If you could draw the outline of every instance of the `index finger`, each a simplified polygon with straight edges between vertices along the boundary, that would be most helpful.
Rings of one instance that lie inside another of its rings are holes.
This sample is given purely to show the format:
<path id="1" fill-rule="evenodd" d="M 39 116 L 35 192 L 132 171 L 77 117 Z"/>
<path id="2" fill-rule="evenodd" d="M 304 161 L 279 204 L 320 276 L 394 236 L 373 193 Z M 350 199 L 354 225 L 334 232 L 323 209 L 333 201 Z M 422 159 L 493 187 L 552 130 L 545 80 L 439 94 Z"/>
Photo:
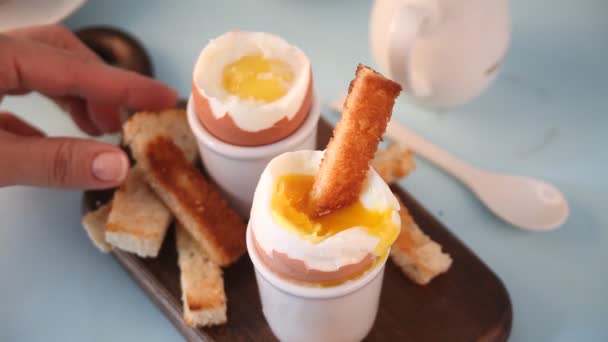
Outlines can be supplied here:
<path id="1" fill-rule="evenodd" d="M 41 137 L 46 135 L 42 131 L 19 118 L 13 114 L 8 112 L 0 112 L 0 131 L 4 131 L 8 132 L 12 134 L 23 136 L 36 136 Z"/>
<path id="2" fill-rule="evenodd" d="M 72 51 L 80 55 L 84 58 L 96 60 L 101 62 L 102 60 L 97 54 L 90 49 L 68 29 L 65 26 L 57 24 L 52 24 L 50 25 L 45 25 L 21 28 L 11 30 L 6 32 L 7 35 L 37 41 L 61 49 Z"/>
<path id="3" fill-rule="evenodd" d="M 69 95 L 82 97 L 90 101 L 112 105 L 122 105 L 132 109 L 160 110 L 174 106 L 177 100 L 177 92 L 160 82 L 135 73 L 103 64 L 96 61 L 81 58 L 75 54 L 31 41 L 5 38 L 0 40 L 0 47 L 7 52 L 4 56 L 7 60 L 0 59 L 0 78 L 7 77 L 6 81 L 0 79 L 0 85 L 9 89 L 0 89 L 0 93 L 5 93 L 11 90 L 24 88 L 38 91 L 48 96 L 62 96 Z"/>

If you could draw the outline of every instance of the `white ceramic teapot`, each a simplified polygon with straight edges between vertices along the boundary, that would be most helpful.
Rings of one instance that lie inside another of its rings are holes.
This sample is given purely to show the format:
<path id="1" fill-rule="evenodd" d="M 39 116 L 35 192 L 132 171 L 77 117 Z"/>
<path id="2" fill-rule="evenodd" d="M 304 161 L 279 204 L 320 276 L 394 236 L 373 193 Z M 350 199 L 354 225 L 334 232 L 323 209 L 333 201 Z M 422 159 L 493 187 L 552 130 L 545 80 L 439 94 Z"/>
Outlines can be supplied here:
<path id="1" fill-rule="evenodd" d="M 510 38 L 510 20 L 508 0 L 375 0 L 370 19 L 370 40 L 372 53 L 381 71 L 393 79 L 401 83 L 407 93 L 421 103 L 440 108 L 455 106 L 467 102 L 483 91 L 496 76 L 506 52 Z"/>

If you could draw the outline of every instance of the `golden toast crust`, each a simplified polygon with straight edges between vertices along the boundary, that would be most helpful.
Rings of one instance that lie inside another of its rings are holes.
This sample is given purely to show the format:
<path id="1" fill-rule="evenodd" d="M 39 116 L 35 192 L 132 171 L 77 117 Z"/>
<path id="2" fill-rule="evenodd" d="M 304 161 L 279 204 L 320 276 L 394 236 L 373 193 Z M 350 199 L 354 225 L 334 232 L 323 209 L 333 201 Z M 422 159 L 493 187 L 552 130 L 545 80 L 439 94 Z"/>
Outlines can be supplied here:
<path id="1" fill-rule="evenodd" d="M 246 251 L 245 240 L 246 225 L 234 210 L 230 208 L 217 190 L 205 180 L 201 174 L 185 156 L 172 140 L 163 136 L 159 136 L 149 141 L 145 149 L 146 168 L 149 184 L 172 210 L 179 221 L 204 248 L 211 260 L 223 267 L 235 261 Z"/>
<path id="2" fill-rule="evenodd" d="M 150 188 L 146 182 L 143 170 L 136 166 L 130 170 L 126 180 L 114 193 L 112 209 L 109 215 L 105 230 L 106 240 L 114 246 L 142 257 L 153 257 L 157 256 L 172 218 L 170 211 Z"/>
<path id="3" fill-rule="evenodd" d="M 123 126 L 123 140 L 130 148 L 134 155 L 143 150 L 148 141 L 156 136 L 163 135 L 171 138 L 173 141 L 185 155 L 188 160 L 193 161 L 197 159 L 198 155 L 198 149 L 196 141 L 187 123 L 187 115 L 185 111 L 181 109 L 171 109 L 159 112 L 138 112 L 130 118 Z"/>
<path id="4" fill-rule="evenodd" d="M 422 231 L 415 222 L 400 198 L 396 196 L 400 204 L 401 231 L 390 252 L 391 258 L 400 268 L 405 275 L 413 282 L 420 285 L 426 285 L 434 278 L 439 275 L 448 271 L 452 263 L 452 259 L 449 254 L 442 252 L 441 246 Z"/>
<path id="5" fill-rule="evenodd" d="M 105 241 L 104 228 L 111 210 L 112 204 L 111 201 L 96 209 L 85 214 L 82 218 L 82 223 L 90 239 L 99 250 L 106 253 L 112 250 L 112 246 Z"/>
<path id="6" fill-rule="evenodd" d="M 372 162 L 372 166 L 387 184 L 395 183 L 398 179 L 405 177 L 414 170 L 416 165 L 413 157 L 413 153 L 411 149 L 403 147 L 396 143 L 392 143 L 388 147 L 377 152 L 373 161 Z"/>
<path id="7" fill-rule="evenodd" d="M 317 214 L 322 215 L 339 208 L 353 203 L 357 200 L 368 172 L 370 165 L 391 115 L 395 100 L 401 90 L 400 85 L 384 77 L 370 68 L 359 63 L 355 77 L 350 84 L 342 116 L 333 132 L 333 136 L 328 145 L 322 162 L 311 192 L 311 203 Z"/>
<path id="8" fill-rule="evenodd" d="M 221 268 L 211 261 L 207 255 L 181 224 L 177 224 L 175 229 L 176 235 L 176 246 L 178 254 L 178 265 L 180 269 L 180 281 L 182 293 L 184 320 L 190 326 L 205 326 L 225 323 L 227 319 L 226 314 L 226 300 Z"/>

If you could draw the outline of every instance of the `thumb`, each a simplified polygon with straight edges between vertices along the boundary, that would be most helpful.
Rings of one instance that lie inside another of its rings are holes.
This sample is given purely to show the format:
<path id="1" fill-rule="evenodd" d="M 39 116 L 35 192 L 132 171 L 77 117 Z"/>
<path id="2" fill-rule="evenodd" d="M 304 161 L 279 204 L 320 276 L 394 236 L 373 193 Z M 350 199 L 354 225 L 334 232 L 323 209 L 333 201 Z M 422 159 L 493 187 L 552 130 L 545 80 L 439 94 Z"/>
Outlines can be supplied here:
<path id="1" fill-rule="evenodd" d="M 58 138 L 26 137 L 0 132 L 0 157 L 0 186 L 21 184 L 39 186 L 68 188 L 91 189 L 109 188 L 119 185 L 127 175 L 129 168 L 129 162 L 125 153 L 115 146 L 91 140 L 72 138 Z"/>

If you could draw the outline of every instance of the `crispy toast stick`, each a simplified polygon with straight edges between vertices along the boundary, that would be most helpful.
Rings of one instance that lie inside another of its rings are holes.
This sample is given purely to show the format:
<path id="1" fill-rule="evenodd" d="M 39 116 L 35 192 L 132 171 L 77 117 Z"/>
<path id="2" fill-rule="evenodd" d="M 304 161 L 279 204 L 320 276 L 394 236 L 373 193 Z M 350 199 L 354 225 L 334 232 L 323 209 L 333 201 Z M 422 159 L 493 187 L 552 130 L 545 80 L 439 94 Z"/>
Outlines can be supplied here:
<path id="1" fill-rule="evenodd" d="M 130 171 L 125 182 L 114 192 L 113 203 L 105 229 L 105 240 L 113 246 L 129 252 L 134 253 L 141 257 L 157 257 L 172 218 L 170 211 L 149 187 L 144 178 L 144 172 L 138 166 L 134 166 Z"/>
<path id="2" fill-rule="evenodd" d="M 178 265 L 180 269 L 180 280 L 182 295 L 184 322 L 191 327 L 207 326 L 225 323 L 227 319 L 226 313 L 227 309 L 221 268 L 210 260 L 198 244 L 179 222 L 176 226 L 176 246 L 178 254 Z"/>
<path id="3" fill-rule="evenodd" d="M 402 201 L 397 197 L 400 203 L 401 231 L 390 252 L 391 259 L 397 264 L 405 275 L 416 284 L 425 285 L 437 276 L 448 271 L 452 263 L 452 259 L 449 254 L 442 252 L 442 247 L 423 232 L 413 219 Z"/>
<path id="4" fill-rule="evenodd" d="M 360 193 L 372 160 L 390 119 L 395 100 L 401 90 L 400 85 L 388 79 L 366 66 L 359 64 L 354 79 L 350 85 L 342 116 L 333 132 L 333 136 L 328 145 L 310 194 L 310 201 L 312 208 L 317 215 L 323 215 L 333 210 L 346 206 L 355 202 Z"/>
<path id="5" fill-rule="evenodd" d="M 145 171 L 146 181 L 158 196 L 199 244 L 212 261 L 221 266 L 228 266 L 246 252 L 245 239 L 246 225 L 236 212 L 230 208 L 217 189 L 205 179 L 192 163 L 197 153 L 196 142 L 187 125 L 185 111 L 166 111 L 158 113 L 140 112 L 131 117 L 124 127 L 124 139 L 131 149 L 139 167 Z"/>

